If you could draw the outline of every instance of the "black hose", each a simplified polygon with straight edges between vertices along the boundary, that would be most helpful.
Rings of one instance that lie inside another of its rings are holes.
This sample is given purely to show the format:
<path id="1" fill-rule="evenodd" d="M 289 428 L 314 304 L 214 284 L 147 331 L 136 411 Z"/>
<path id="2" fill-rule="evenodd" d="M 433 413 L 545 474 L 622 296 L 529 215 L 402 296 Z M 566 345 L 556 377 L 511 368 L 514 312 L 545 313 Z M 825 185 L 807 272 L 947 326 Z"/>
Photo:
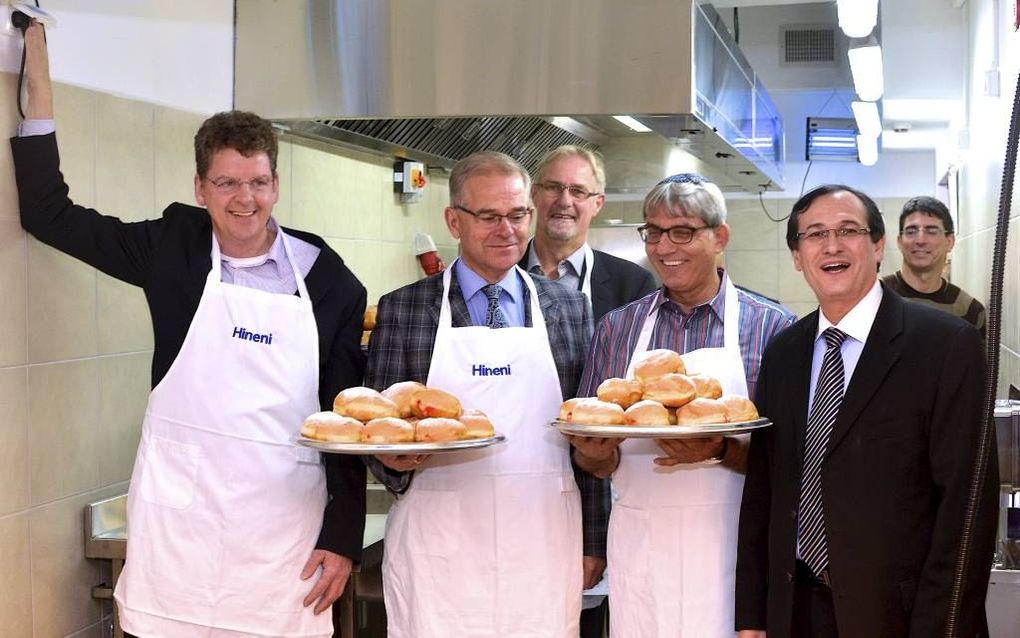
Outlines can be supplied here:
<path id="1" fill-rule="evenodd" d="M 958 621 L 965 577 L 973 540 L 973 531 L 979 505 L 981 490 L 986 478 L 992 444 L 994 440 L 994 418 L 995 396 L 998 380 L 999 351 L 1001 327 L 1002 292 L 1009 222 L 1020 133 L 1020 75 L 1016 89 L 1007 140 L 993 253 L 990 290 L 987 312 L 987 341 L 986 346 L 987 372 L 982 425 L 960 541 L 960 552 L 957 559 L 946 626 L 945 638 L 956 638 Z"/>

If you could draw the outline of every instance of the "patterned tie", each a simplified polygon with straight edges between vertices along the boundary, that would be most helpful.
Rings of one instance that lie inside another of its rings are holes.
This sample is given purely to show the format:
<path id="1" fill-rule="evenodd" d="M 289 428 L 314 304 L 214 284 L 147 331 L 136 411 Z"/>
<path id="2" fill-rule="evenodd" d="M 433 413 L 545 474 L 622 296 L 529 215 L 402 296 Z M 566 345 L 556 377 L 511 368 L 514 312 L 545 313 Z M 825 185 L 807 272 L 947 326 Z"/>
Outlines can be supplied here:
<path id="1" fill-rule="evenodd" d="M 488 328 L 507 328 L 509 325 L 499 305 L 499 298 L 502 288 L 496 284 L 491 284 L 483 287 L 482 290 L 488 301 L 486 312 L 485 323 Z"/>
<path id="2" fill-rule="evenodd" d="M 839 410 L 844 392 L 844 368 L 840 348 L 847 335 L 838 329 L 830 327 L 823 332 L 827 348 L 824 355 L 816 387 L 810 416 L 808 420 L 800 490 L 799 529 L 799 541 L 801 557 L 817 576 L 828 568 L 828 560 L 824 526 L 824 507 L 822 500 L 820 477 L 821 464 L 827 448 L 832 428 Z"/>

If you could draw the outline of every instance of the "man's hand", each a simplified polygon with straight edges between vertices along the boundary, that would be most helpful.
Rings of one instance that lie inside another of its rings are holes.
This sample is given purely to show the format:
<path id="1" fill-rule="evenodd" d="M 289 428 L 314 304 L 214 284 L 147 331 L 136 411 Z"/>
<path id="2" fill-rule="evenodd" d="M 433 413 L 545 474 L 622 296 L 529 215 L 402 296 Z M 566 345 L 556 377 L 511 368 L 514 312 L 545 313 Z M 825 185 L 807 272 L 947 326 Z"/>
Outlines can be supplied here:
<path id="1" fill-rule="evenodd" d="M 389 455 L 381 454 L 374 457 L 385 466 L 393 470 L 401 472 L 413 471 L 419 469 L 419 466 L 431 455 L 406 455 L 402 454 L 394 455 Z"/>
<path id="2" fill-rule="evenodd" d="M 52 85 L 50 79 L 47 47 L 45 40 L 44 30 L 41 24 L 33 20 L 25 32 L 25 72 L 28 102 L 25 116 L 29 119 L 53 119 Z"/>
<path id="3" fill-rule="evenodd" d="M 605 438 L 578 436 L 566 436 L 575 449 L 574 460 L 580 468 L 601 478 L 609 477 L 616 468 L 619 462 L 616 452 L 619 445 L 624 439 L 620 438 Z"/>
<path id="4" fill-rule="evenodd" d="M 321 564 L 322 572 L 318 581 L 302 602 L 306 608 L 315 602 L 314 612 L 316 615 L 328 609 L 340 596 L 343 592 L 353 567 L 351 559 L 347 557 L 325 550 L 318 549 L 313 551 L 301 574 L 301 580 L 308 580 Z"/>
<path id="5" fill-rule="evenodd" d="M 657 439 L 656 443 L 668 456 L 655 458 L 654 463 L 661 466 L 674 466 L 680 464 L 698 463 L 715 458 L 719 458 L 725 448 L 723 437 L 706 437 L 704 438 L 680 439 Z"/>
<path id="6" fill-rule="evenodd" d="M 737 638 L 766 638 L 766 632 L 762 630 L 741 630 L 737 632 Z"/>
<path id="7" fill-rule="evenodd" d="M 606 565 L 606 559 L 601 557 L 589 556 L 583 556 L 583 588 L 588 589 L 596 585 L 602 578 Z"/>

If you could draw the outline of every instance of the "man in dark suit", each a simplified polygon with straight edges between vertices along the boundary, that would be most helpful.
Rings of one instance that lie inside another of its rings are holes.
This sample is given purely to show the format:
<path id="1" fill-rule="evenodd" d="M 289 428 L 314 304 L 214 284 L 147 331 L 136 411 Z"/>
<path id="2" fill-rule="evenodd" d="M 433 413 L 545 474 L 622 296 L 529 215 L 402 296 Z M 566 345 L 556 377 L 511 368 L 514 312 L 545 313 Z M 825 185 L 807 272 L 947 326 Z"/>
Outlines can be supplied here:
<path id="1" fill-rule="evenodd" d="M 955 636 L 987 636 L 984 601 L 994 543 L 997 474 L 994 449 L 975 504 L 973 535 L 969 544 L 960 544 L 977 455 L 985 365 L 978 331 L 962 320 L 921 305 L 906 303 L 878 282 L 877 271 L 884 249 L 884 224 L 874 201 L 847 186 L 820 186 L 795 203 L 786 236 L 795 264 L 819 299 L 819 309 L 776 337 L 764 353 L 757 392 L 758 409 L 775 424 L 753 436 L 741 510 L 736 587 L 736 625 L 740 638 L 768 636 L 867 638 L 944 636 L 954 590 L 960 600 Z M 961 558 L 966 566 L 957 590 L 953 575 Z"/>
<path id="2" fill-rule="evenodd" d="M 587 243 L 589 225 L 604 205 L 605 174 L 601 158 L 590 150 L 571 145 L 565 145 L 549 151 L 544 157 L 536 173 L 536 180 L 531 189 L 537 215 L 535 234 L 519 265 L 530 272 L 541 274 L 583 292 L 590 299 L 595 323 L 609 311 L 649 294 L 656 289 L 655 280 L 649 271 L 634 263 L 592 248 Z"/>
<path id="3" fill-rule="evenodd" d="M 604 556 L 604 521 L 590 519 L 588 511 L 601 516 L 603 494 L 596 479 L 576 485 L 566 440 L 547 424 L 557 416 L 561 400 L 575 395 L 592 331 L 589 305 L 582 294 L 538 276 L 529 276 L 516 266 L 525 247 L 532 210 L 529 194 L 530 177 L 514 160 L 500 153 L 482 151 L 457 162 L 450 176 L 450 204 L 444 212 L 449 231 L 460 243 L 461 255 L 447 270 L 385 295 L 379 302 L 377 321 L 371 340 L 365 384 L 381 390 L 398 381 L 415 380 L 456 394 L 467 408 L 482 409 L 507 440 L 506 444 L 464 453 L 427 456 L 379 456 L 386 470 L 373 465 L 373 473 L 401 494 L 389 517 L 383 571 L 388 630 L 390 637 L 502 636 L 521 635 L 561 638 L 576 637 L 581 600 L 583 553 Z M 582 498 L 586 517 L 582 533 Z"/>

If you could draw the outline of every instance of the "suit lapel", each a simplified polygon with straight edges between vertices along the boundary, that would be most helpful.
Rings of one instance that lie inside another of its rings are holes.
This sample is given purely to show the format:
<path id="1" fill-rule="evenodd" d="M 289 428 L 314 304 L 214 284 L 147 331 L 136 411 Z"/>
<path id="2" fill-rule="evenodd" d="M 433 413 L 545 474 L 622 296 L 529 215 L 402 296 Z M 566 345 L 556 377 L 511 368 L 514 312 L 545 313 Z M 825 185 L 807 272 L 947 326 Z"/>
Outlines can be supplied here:
<path id="1" fill-rule="evenodd" d="M 829 455 L 846 436 L 885 379 L 889 371 L 901 356 L 901 346 L 898 339 L 903 330 L 902 301 L 891 291 L 885 290 L 874 322 L 848 387 L 834 425 L 829 446 Z"/>
<path id="2" fill-rule="evenodd" d="M 789 418 L 794 425 L 792 433 L 797 451 L 797 463 L 799 469 L 803 457 L 808 410 L 811 370 L 814 342 L 818 327 L 818 312 L 817 310 L 799 323 L 801 331 L 794 344 L 794 351 L 786 364 L 790 382 L 788 407 L 791 412 Z"/>

